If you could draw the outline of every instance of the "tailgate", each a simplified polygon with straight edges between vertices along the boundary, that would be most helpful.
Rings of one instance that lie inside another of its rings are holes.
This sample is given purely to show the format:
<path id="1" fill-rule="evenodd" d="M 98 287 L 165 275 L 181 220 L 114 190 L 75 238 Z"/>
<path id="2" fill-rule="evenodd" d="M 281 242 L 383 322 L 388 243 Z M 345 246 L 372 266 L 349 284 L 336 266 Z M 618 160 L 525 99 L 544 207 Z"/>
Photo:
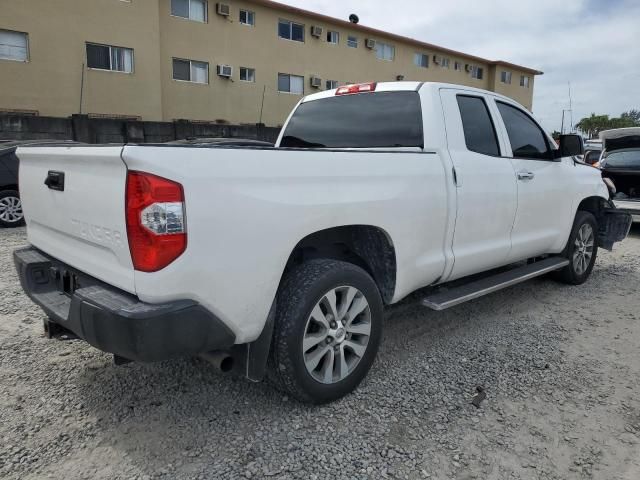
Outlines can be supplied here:
<path id="1" fill-rule="evenodd" d="M 31 147 L 19 148 L 17 152 L 20 162 L 19 187 L 27 225 L 28 241 L 37 248 L 91 276 L 131 293 L 135 293 L 133 267 L 127 239 L 125 212 L 125 194 L 127 169 L 121 158 L 122 146 Z M 63 186 L 45 185 L 47 177 L 60 177 L 64 174 Z"/>

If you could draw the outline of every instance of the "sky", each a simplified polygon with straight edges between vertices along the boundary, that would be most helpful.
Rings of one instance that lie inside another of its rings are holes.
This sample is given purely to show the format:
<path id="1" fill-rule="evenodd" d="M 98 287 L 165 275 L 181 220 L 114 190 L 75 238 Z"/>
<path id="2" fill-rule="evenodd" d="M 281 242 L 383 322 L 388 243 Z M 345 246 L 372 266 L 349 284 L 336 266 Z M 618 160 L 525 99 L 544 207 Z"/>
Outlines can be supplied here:
<path id="1" fill-rule="evenodd" d="M 640 109 L 640 0 L 395 0 L 391 2 L 380 0 L 279 0 L 283 3 L 347 20 L 350 13 L 357 13 L 361 24 L 493 60 L 502 60 L 543 71 L 544 75 L 536 77 L 534 92 L 533 113 L 548 131 L 561 130 L 562 111 L 569 108 L 569 82 L 571 87 L 574 124 L 592 113 L 616 116 L 633 108 Z M 565 120 L 565 132 L 570 122 Z"/>

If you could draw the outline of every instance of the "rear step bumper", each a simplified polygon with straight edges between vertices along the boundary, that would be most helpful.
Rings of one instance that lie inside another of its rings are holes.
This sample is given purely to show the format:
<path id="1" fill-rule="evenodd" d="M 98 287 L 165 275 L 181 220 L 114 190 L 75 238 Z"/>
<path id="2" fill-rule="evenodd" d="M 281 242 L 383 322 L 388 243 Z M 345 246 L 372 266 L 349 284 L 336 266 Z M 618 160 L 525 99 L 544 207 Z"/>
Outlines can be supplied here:
<path id="1" fill-rule="evenodd" d="M 223 322 L 199 304 L 190 300 L 181 300 L 160 304 L 149 304 L 140 301 L 134 296 L 105 284 L 94 278 L 86 275 L 32 247 L 14 251 L 14 260 L 22 287 L 31 299 L 42 308 L 52 321 L 70 331 L 96 348 L 130 360 L 148 362 L 198 354 L 231 348 L 235 341 L 235 335 Z"/>

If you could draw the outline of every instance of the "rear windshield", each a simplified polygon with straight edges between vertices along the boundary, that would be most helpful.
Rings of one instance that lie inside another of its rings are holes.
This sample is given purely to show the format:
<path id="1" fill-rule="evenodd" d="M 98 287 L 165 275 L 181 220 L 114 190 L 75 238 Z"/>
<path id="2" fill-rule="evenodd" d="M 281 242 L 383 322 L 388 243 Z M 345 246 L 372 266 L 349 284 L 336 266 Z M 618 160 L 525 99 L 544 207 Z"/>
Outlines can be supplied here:
<path id="1" fill-rule="evenodd" d="M 612 152 L 607 155 L 605 162 L 605 168 L 625 168 L 640 169 L 640 150 L 631 150 L 629 151 L 624 151 Z"/>
<path id="2" fill-rule="evenodd" d="M 374 148 L 397 147 L 423 147 L 422 117 L 421 113 L 420 98 L 418 92 L 401 91 L 399 92 L 378 92 L 339 96 L 312 101 L 301 104 L 294 113 L 286 129 L 280 147 L 315 148 Z"/>

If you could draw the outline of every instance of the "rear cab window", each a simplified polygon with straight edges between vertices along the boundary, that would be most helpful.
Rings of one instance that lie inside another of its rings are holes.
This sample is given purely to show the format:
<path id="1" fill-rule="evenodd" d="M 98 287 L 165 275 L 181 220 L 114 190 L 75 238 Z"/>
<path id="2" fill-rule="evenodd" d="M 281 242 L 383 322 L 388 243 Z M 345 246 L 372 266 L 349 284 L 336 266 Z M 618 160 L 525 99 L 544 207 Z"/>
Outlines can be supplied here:
<path id="1" fill-rule="evenodd" d="M 368 148 L 423 147 L 424 143 L 421 105 L 419 93 L 414 91 L 392 91 L 354 94 L 338 96 L 309 101 L 300 104 L 292 116 L 283 135 L 280 147 L 297 148 Z"/>

